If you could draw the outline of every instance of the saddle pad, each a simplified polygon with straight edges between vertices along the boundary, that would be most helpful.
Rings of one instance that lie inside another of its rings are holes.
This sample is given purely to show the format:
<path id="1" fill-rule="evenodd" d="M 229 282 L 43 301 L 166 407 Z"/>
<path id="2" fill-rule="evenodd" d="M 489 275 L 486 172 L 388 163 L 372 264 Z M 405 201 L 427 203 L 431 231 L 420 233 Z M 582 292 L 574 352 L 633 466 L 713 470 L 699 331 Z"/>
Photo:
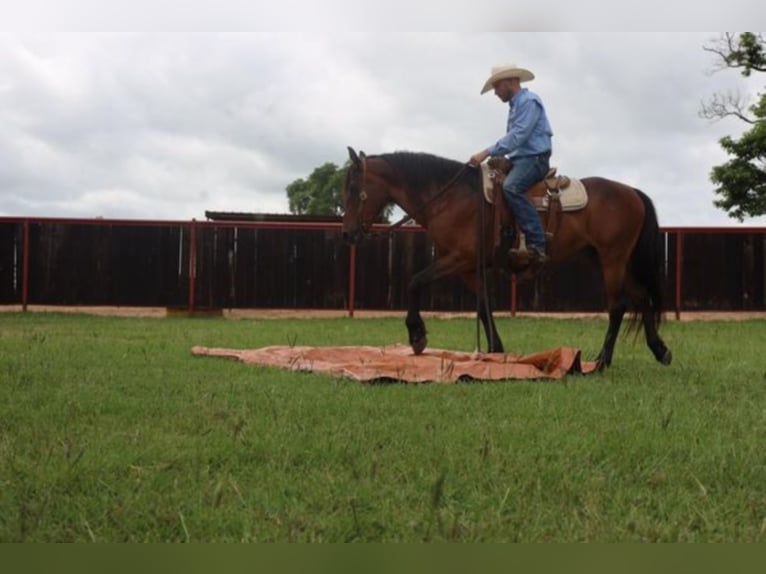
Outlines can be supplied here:
<path id="1" fill-rule="evenodd" d="M 587 204 L 588 200 L 586 188 L 579 179 L 573 178 L 569 178 L 570 184 L 560 192 L 560 198 L 562 211 L 575 211 L 584 208 Z M 495 179 L 499 174 L 486 163 L 481 164 L 482 180 L 482 187 L 486 201 L 493 205 L 493 190 Z M 545 195 L 534 199 L 534 204 L 538 211 L 546 211 L 548 207 L 549 196 Z"/>
<path id="2" fill-rule="evenodd" d="M 570 183 L 565 189 L 561 190 L 559 198 L 561 203 L 562 211 L 575 211 L 584 208 L 588 202 L 587 192 L 584 185 L 579 179 L 570 178 Z M 535 205 L 538 211 L 548 211 L 549 196 L 545 195 L 540 198 L 540 203 Z"/>

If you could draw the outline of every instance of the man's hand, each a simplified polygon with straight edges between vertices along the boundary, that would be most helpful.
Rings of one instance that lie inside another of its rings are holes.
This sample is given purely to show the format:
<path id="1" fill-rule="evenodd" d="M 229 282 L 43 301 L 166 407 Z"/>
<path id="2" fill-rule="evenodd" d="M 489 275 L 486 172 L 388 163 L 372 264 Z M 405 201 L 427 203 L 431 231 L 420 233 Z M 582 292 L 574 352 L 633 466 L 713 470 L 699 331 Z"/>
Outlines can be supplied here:
<path id="1" fill-rule="evenodd" d="M 474 166 L 478 166 L 488 158 L 490 154 L 487 150 L 483 150 L 476 153 L 470 158 L 469 163 Z"/>

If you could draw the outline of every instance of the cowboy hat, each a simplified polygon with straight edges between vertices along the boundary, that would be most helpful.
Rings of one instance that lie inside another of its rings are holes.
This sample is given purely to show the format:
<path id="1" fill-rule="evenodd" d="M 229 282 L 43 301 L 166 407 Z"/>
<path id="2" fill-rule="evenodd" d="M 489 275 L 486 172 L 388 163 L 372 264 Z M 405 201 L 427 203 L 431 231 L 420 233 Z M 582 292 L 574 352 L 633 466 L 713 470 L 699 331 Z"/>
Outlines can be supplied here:
<path id="1" fill-rule="evenodd" d="M 518 78 L 522 83 L 534 79 L 534 74 L 530 71 L 526 69 L 517 67 L 516 65 L 505 65 L 505 66 L 492 67 L 491 75 L 482 88 L 481 95 L 492 89 L 494 84 L 500 80 L 512 78 Z"/>

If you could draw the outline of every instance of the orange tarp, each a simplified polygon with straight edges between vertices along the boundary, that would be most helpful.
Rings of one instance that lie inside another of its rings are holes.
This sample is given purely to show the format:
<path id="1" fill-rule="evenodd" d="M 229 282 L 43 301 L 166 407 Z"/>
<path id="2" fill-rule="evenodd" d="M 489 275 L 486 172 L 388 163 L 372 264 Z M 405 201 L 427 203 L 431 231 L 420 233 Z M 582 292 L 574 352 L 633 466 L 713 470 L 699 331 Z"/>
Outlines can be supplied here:
<path id="1" fill-rule="evenodd" d="M 596 362 L 582 362 L 578 348 L 562 347 L 524 356 L 507 353 L 482 354 L 433 349 L 427 349 L 422 355 L 414 355 L 409 346 L 397 344 L 383 347 L 335 347 L 273 346 L 249 350 L 194 347 L 192 353 L 199 356 L 213 356 L 234 359 L 249 363 L 300 371 L 315 371 L 351 378 L 362 382 L 393 381 L 418 383 L 431 382 L 450 383 L 463 380 L 559 379 L 570 373 L 588 374 L 596 368 Z"/>

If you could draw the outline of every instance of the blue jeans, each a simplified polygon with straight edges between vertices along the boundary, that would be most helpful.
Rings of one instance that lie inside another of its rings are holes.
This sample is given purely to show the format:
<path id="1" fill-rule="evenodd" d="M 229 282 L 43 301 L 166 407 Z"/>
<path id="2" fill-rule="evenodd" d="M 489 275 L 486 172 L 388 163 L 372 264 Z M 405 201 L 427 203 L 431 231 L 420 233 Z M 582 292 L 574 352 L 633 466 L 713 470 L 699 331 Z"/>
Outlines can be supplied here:
<path id="1" fill-rule="evenodd" d="M 550 153 L 516 158 L 511 158 L 512 167 L 504 181 L 503 188 L 505 198 L 526 238 L 527 246 L 541 248 L 544 252 L 545 246 L 545 238 L 541 223 L 535 208 L 525 196 L 525 192 L 536 183 L 542 180 L 549 169 Z"/>

